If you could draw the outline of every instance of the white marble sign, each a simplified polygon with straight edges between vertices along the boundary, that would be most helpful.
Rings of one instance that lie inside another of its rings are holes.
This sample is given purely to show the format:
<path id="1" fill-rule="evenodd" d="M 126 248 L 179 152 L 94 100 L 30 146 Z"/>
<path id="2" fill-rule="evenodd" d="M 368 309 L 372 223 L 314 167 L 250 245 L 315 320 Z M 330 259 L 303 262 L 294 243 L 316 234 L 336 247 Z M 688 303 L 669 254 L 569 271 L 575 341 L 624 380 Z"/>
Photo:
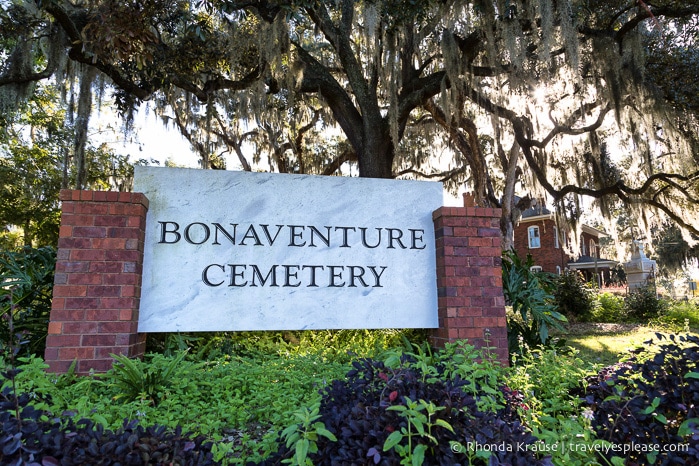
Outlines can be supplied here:
<path id="1" fill-rule="evenodd" d="M 433 328 L 438 327 L 435 246 L 432 212 L 442 205 L 441 183 L 148 167 L 136 167 L 134 191 L 144 193 L 151 202 L 147 216 L 139 332 L 392 328 Z"/>

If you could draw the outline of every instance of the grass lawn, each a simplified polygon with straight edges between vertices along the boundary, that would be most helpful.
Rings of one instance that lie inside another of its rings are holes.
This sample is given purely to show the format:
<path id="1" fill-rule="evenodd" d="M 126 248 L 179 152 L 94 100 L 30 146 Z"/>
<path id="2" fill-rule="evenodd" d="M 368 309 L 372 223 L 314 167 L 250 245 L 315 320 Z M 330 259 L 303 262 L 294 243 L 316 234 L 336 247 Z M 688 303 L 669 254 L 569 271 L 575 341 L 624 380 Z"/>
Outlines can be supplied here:
<path id="1" fill-rule="evenodd" d="M 604 366 L 618 362 L 621 357 L 629 354 L 629 350 L 640 346 L 644 346 L 643 342 L 655 337 L 655 334 L 663 331 L 639 324 L 625 324 L 583 323 L 571 325 L 567 334 L 560 336 L 565 339 L 566 344 L 580 351 L 579 358 L 591 364 L 600 364 Z"/>

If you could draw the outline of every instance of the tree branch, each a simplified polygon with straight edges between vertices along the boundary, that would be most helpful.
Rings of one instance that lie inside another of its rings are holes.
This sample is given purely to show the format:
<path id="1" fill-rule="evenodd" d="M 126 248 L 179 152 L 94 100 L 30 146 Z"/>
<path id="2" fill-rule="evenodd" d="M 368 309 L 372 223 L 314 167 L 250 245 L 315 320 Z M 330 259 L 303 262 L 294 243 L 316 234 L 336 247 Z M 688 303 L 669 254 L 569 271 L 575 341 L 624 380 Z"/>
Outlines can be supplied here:
<path id="1" fill-rule="evenodd" d="M 638 14 L 625 23 L 615 34 L 615 40 L 620 44 L 623 40 L 624 36 L 637 27 L 641 22 L 654 16 L 658 17 L 660 16 L 674 18 L 681 18 L 696 14 L 699 14 L 699 5 L 690 5 L 692 6 L 683 7 L 663 6 L 653 7 L 652 11 L 641 8 Z"/>
<path id="2" fill-rule="evenodd" d="M 362 117 L 344 88 L 340 85 L 324 66 L 320 63 L 298 43 L 292 41 L 304 66 L 302 82 L 298 84 L 298 91 L 303 92 L 318 92 L 324 97 L 336 120 L 345 133 L 352 147 L 363 147 L 361 130 L 363 122 Z"/>
<path id="3" fill-rule="evenodd" d="M 325 167 L 322 172 L 322 175 L 329 176 L 335 173 L 345 162 L 350 161 L 357 161 L 357 156 L 355 152 L 349 149 L 344 151 L 329 163 Z"/>
<path id="4" fill-rule="evenodd" d="M 614 184 L 598 189 L 585 188 L 577 185 L 566 185 L 557 189 L 547 180 L 543 171 L 533 156 L 525 134 L 524 124 L 521 118 L 512 122 L 516 139 L 522 146 L 522 150 L 530 168 L 534 173 L 538 181 L 553 198 L 556 203 L 569 194 L 581 195 L 596 198 L 601 198 L 606 196 L 615 195 L 624 202 L 628 204 L 633 202 L 642 203 L 660 209 L 676 222 L 694 233 L 699 235 L 699 230 L 683 220 L 666 206 L 656 200 L 655 196 L 648 197 L 652 192 L 652 187 L 657 180 L 667 183 L 663 190 L 670 186 L 674 187 L 684 194 L 686 199 L 694 204 L 698 201 L 692 197 L 684 187 L 680 187 L 675 181 L 695 182 L 699 177 L 699 171 L 686 175 L 667 173 L 660 173 L 650 176 L 639 189 L 631 187 L 619 180 Z"/>
<path id="5" fill-rule="evenodd" d="M 653 199 L 644 200 L 646 203 L 662 211 L 670 218 L 679 225 L 680 225 L 690 231 L 695 235 L 699 235 L 699 229 L 688 223 L 681 217 L 672 211 L 665 205 Z"/>
<path id="6" fill-rule="evenodd" d="M 214 92 L 221 90 L 242 90 L 247 88 L 262 77 L 263 68 L 259 65 L 240 80 L 232 80 L 220 77 L 211 80 L 205 81 L 202 87 L 198 87 L 193 82 L 183 79 L 179 76 L 172 76 L 170 79 L 171 83 L 177 87 L 193 94 L 202 102 L 208 102 Z"/>
<path id="7" fill-rule="evenodd" d="M 430 99 L 424 104 L 424 108 L 432 115 L 436 122 L 446 130 L 471 169 L 473 184 L 473 192 L 479 205 L 489 204 L 495 198 L 489 171 L 479 144 L 476 125 L 472 120 L 458 114 L 449 120 L 443 110 Z"/>
<path id="8" fill-rule="evenodd" d="M 550 120 L 554 123 L 554 127 L 542 141 L 532 140 L 530 139 L 526 141 L 532 146 L 540 148 L 544 148 L 550 143 L 553 138 L 559 134 L 578 135 L 588 133 L 597 129 L 601 126 L 607 113 L 612 110 L 612 105 L 608 104 L 605 108 L 602 109 L 595 122 L 587 126 L 579 128 L 574 128 L 569 125 L 562 125 L 555 121 L 550 112 L 549 113 Z M 598 102 L 588 104 L 584 105 L 567 118 L 567 122 L 571 122 L 576 119 L 582 117 L 586 112 L 599 105 Z"/>
<path id="9" fill-rule="evenodd" d="M 441 89 L 442 83 L 446 78 L 446 71 L 439 71 L 427 76 L 415 79 L 404 85 L 398 97 L 399 104 L 398 115 L 399 121 L 405 121 L 414 109 L 424 104 L 430 99 L 439 93 Z"/>
<path id="10" fill-rule="evenodd" d="M 467 166 L 462 166 L 445 172 L 443 171 L 431 173 L 426 173 L 413 168 L 405 169 L 395 173 L 393 177 L 396 177 L 408 174 L 416 175 L 422 178 L 428 179 L 439 178 L 439 181 L 442 182 L 448 181 L 454 178 L 458 175 L 466 172 Z"/>
<path id="11" fill-rule="evenodd" d="M 27 74 L 20 75 L 20 74 L 9 73 L 4 76 L 0 76 L 0 86 L 11 84 L 24 84 L 39 81 L 51 77 L 57 69 L 58 64 L 54 58 L 52 53 L 48 53 L 48 59 L 45 69 L 39 72 L 34 72 Z M 8 62 L 11 62 L 13 58 L 11 52 Z M 19 38 L 20 41 L 25 40 L 24 38 Z M 59 35 L 60 39 L 64 36 Z M 58 46 L 54 44 L 53 46 Z"/>
<path id="12" fill-rule="evenodd" d="M 251 171 L 251 167 L 249 163 L 242 152 L 241 146 L 244 140 L 248 137 L 255 135 L 257 131 L 252 131 L 245 133 L 238 139 L 228 135 L 219 115 L 215 115 L 216 119 L 220 127 L 221 131 L 214 131 L 214 133 L 223 140 L 226 145 L 233 148 L 242 166 L 244 171 Z"/>

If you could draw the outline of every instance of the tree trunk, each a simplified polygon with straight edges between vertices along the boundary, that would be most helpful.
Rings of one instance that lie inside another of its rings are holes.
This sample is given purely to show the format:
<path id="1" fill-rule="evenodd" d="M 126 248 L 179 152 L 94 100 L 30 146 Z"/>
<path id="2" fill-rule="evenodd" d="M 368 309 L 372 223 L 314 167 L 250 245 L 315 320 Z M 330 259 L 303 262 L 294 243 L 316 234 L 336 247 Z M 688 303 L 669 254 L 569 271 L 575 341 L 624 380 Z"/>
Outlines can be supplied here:
<path id="1" fill-rule="evenodd" d="M 28 247 L 32 247 L 32 243 L 31 224 L 31 221 L 28 219 L 24 221 L 23 229 L 23 233 L 24 245 Z"/>
<path id="2" fill-rule="evenodd" d="M 359 177 L 376 178 L 393 178 L 393 173 L 392 169 L 394 154 L 394 148 L 390 137 L 387 123 L 384 119 L 380 119 L 376 124 L 371 124 L 371 119 L 365 119 L 366 122 L 363 128 L 363 147 L 354 147 L 358 157 Z"/>
<path id="3" fill-rule="evenodd" d="M 96 71 L 94 67 L 83 66 L 83 70 L 80 77 L 80 82 L 79 99 L 77 113 L 75 120 L 75 135 L 74 152 L 76 167 L 76 180 L 75 185 L 76 189 L 85 189 L 87 178 L 87 170 L 85 156 L 85 151 L 87 143 L 87 135 L 90 116 L 92 112 L 92 85 L 96 76 Z"/>
<path id="4" fill-rule="evenodd" d="M 514 224 L 517 220 L 518 214 L 515 204 L 515 186 L 518 180 L 517 173 L 517 164 L 519 157 L 519 144 L 515 141 L 509 152 L 509 158 L 502 148 L 498 139 L 497 145 L 498 151 L 505 174 L 505 185 L 501 204 L 502 210 L 500 225 L 503 239 L 502 246 L 504 251 L 514 250 Z"/>

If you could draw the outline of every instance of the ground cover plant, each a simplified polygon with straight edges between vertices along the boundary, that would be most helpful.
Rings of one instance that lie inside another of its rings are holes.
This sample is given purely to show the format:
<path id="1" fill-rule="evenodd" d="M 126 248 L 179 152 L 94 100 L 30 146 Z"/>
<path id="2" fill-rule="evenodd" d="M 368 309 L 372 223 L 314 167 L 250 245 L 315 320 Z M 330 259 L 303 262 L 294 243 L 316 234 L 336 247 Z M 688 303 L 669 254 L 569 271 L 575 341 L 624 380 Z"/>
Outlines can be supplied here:
<path id="1" fill-rule="evenodd" d="M 26 394 L 17 396 L 10 386 L 6 386 L 0 395 L 0 424 L 2 428 L 0 435 L 0 459 L 4 465 L 35 465 L 48 466 L 88 464 L 92 465 L 183 464 L 214 465 L 211 444 L 204 436 L 191 437 L 187 434 L 183 435 L 179 427 L 169 430 L 161 426 L 144 427 L 136 421 L 125 421 L 121 427 L 115 430 L 106 429 L 88 419 L 79 419 L 76 423 L 72 417 L 51 417 L 29 404 L 30 396 Z M 3 375 L 11 382 L 16 373 L 9 371 Z"/>
<path id="2" fill-rule="evenodd" d="M 593 446 L 616 444 L 620 423 L 604 425 L 601 415 L 623 417 L 624 407 L 637 403 L 638 391 L 618 392 L 615 405 L 602 390 L 614 390 L 613 386 L 595 389 L 588 364 L 573 351 L 565 353 L 553 348 L 532 349 L 514 358 L 512 367 L 503 367 L 489 359 L 487 348 L 484 353 L 463 341 L 436 352 L 423 345 L 399 346 L 363 358 L 358 355 L 332 360 L 341 344 L 328 353 L 305 348 L 257 335 L 234 346 L 246 354 L 220 354 L 201 360 L 191 354 L 151 355 L 144 361 L 133 361 L 127 378 L 119 368 L 102 377 L 78 377 L 47 375 L 42 359 L 27 356 L 18 360 L 19 370 L 3 388 L 2 416 L 8 427 L 3 429 L 3 455 L 37 452 L 43 434 L 65 432 L 58 447 L 46 451 L 48 457 L 83 454 L 120 447 L 119 456 L 134 452 L 175 464 L 276 464 L 624 464 L 620 456 L 596 454 Z M 694 376 L 699 345 L 696 337 L 684 337 L 683 346 L 669 357 L 654 362 L 653 377 L 646 375 L 640 362 L 625 373 L 629 379 L 640 378 L 647 393 L 667 391 L 669 378 L 656 375 L 671 374 L 678 358 L 686 363 L 684 403 L 688 411 L 680 416 L 662 396 L 645 397 L 647 405 L 638 405 L 651 423 L 652 413 L 661 414 L 676 430 L 668 440 L 696 445 L 692 399 L 699 398 Z M 359 337 L 322 335 L 298 339 L 341 340 L 356 348 Z M 649 440 L 645 424 L 637 423 L 639 441 L 664 441 L 657 433 Z M 128 379 L 141 389 L 130 392 L 122 390 Z M 146 377 L 170 370 L 169 379 Z M 184 459 L 186 454 L 196 455 L 198 463 Z M 259 348 L 276 348 L 276 354 L 254 349 Z M 144 380 L 154 381 L 153 387 L 138 385 Z M 22 436 L 16 437 L 21 417 Z M 679 387 L 678 374 L 670 384 Z M 643 457 L 638 464 L 651 464 Z M 393 343 L 403 340 L 394 334 Z M 133 464 L 144 464 L 141 457 Z"/>
<path id="3" fill-rule="evenodd" d="M 17 361 L 21 370 L 13 380 L 17 392 L 29 396 L 33 407 L 44 412 L 47 417 L 66 415 L 74 419 L 85 419 L 102 429 L 116 431 L 123 427 L 124 419 L 137 421 L 144 426 L 161 426 L 171 430 L 180 427 L 183 431 L 205 436 L 213 442 L 212 451 L 215 459 L 237 462 L 262 458 L 277 449 L 277 440 L 281 427 L 293 422 L 295 410 L 302 406 L 310 406 L 320 398 L 318 391 L 334 379 L 343 377 L 349 368 L 348 361 L 356 357 L 376 356 L 388 343 L 392 346 L 400 345 L 408 337 L 419 340 L 415 332 L 389 331 L 364 331 L 316 332 L 312 334 L 250 333 L 229 338 L 213 337 L 210 341 L 196 340 L 188 352 L 173 351 L 171 356 L 149 353 L 143 361 L 117 357 L 114 369 L 103 375 L 90 377 L 58 376 L 44 372 L 47 367 L 39 357 L 21 357 Z"/>
<path id="4" fill-rule="evenodd" d="M 346 371 L 346 365 L 304 357 L 276 358 L 259 356 L 234 358 L 203 362 L 181 361 L 168 380 L 154 385 L 145 385 L 143 391 L 122 391 L 125 385 L 139 386 L 116 368 L 101 377 L 77 379 L 73 381 L 52 379 L 43 372 L 45 365 L 37 358 L 30 360 L 18 378 L 18 389 L 31 395 L 35 402 L 53 415 L 67 413 L 76 418 L 86 418 L 106 428 L 117 429 L 125 419 L 137 420 L 143 425 L 159 425 L 171 428 L 179 426 L 184 430 L 207 436 L 218 443 L 214 451 L 223 456 L 224 452 L 253 457 L 266 454 L 275 447 L 276 433 L 273 426 L 292 422 L 292 411 L 299 406 L 310 404 L 317 398 L 317 390 L 330 379 L 342 376 Z M 148 361 L 134 363 L 135 369 L 130 374 L 142 372 L 144 381 L 151 374 L 171 365 L 176 359 L 154 354 Z"/>
<path id="5" fill-rule="evenodd" d="M 479 354 L 463 342 L 437 354 L 422 352 L 390 356 L 382 361 L 367 360 L 356 362 L 345 380 L 338 380 L 324 390 L 321 403 L 306 413 L 305 422 L 287 428 L 280 450 L 261 464 L 509 464 L 608 465 L 659 464 L 696 464 L 694 456 L 699 440 L 694 424 L 697 420 L 685 413 L 672 417 L 677 434 L 669 437 L 639 433 L 635 441 L 645 441 L 640 448 L 661 448 L 673 441 L 689 446 L 684 455 L 633 458 L 617 448 L 629 448 L 629 439 L 615 437 L 616 424 L 599 427 L 596 407 L 591 406 L 586 386 L 593 378 L 588 377 L 590 365 L 579 358 L 575 351 L 563 352 L 550 348 L 531 349 L 514 358 L 514 365 L 507 369 L 488 362 L 487 355 Z M 684 341 L 683 354 L 656 361 L 655 370 L 667 374 L 677 359 L 684 359 L 690 369 L 684 376 L 692 379 L 697 370 L 695 358 L 685 356 L 699 351 L 699 340 L 692 335 L 667 337 Z M 634 403 L 639 394 L 632 392 L 617 393 L 618 404 L 608 408 L 608 415 L 624 418 L 626 407 Z M 667 381 L 649 375 L 639 368 L 640 373 L 632 376 L 646 378 L 645 389 L 658 392 L 668 390 Z M 665 400 L 654 398 L 640 410 L 647 415 L 668 412 Z M 507 426 L 505 435 L 493 438 L 488 420 L 493 418 Z M 699 387 L 688 386 L 684 401 L 690 407 L 699 398 Z M 479 450 L 473 445 L 488 445 L 489 440 L 502 447 L 500 451 Z M 469 422 L 477 427 L 474 432 L 468 425 L 461 425 L 459 415 L 470 413 Z M 518 455 L 506 456 L 511 453 L 505 445 L 518 444 Z M 463 394 L 470 389 L 475 402 Z M 668 352 L 662 345 L 657 352 Z M 670 407 L 678 401 L 667 400 Z M 617 365 L 604 370 L 613 372 Z"/>
<path id="6" fill-rule="evenodd" d="M 579 386 L 581 378 L 588 373 L 584 363 L 574 351 L 563 353 L 549 349 L 535 349 L 520 356 L 506 377 L 506 381 L 511 390 L 521 395 L 522 399 L 518 412 L 523 422 L 538 440 L 537 446 L 542 453 L 550 455 L 553 463 L 557 465 L 597 464 L 589 448 L 594 444 L 595 438 L 580 408 L 581 400 L 570 391 Z"/>

